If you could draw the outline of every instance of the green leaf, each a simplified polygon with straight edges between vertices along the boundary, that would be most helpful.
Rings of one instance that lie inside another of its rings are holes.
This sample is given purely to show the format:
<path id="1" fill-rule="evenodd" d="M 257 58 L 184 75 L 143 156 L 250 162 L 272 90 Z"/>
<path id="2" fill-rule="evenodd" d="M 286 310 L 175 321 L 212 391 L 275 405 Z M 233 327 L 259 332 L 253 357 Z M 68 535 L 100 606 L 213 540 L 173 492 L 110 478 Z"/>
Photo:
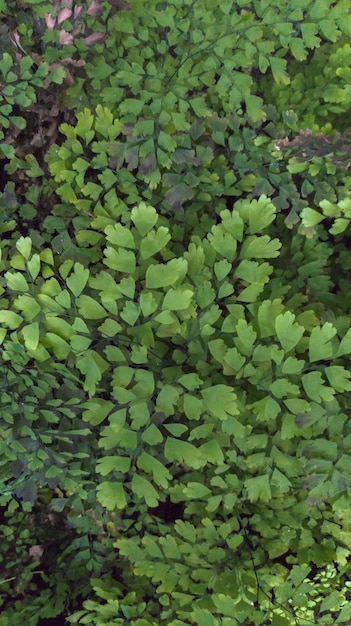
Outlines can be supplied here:
<path id="1" fill-rule="evenodd" d="M 324 382 L 322 376 L 320 372 L 314 371 L 316 372 L 310 372 L 302 376 L 302 384 L 307 395 L 310 399 L 318 403 L 319 403 L 323 400 L 327 402 L 332 401 L 335 393 L 334 390 L 328 387 L 324 386 Z"/>
<path id="2" fill-rule="evenodd" d="M 45 347 L 51 347 L 55 355 L 58 359 L 66 359 L 69 354 L 71 350 L 70 344 L 67 343 L 63 338 L 59 336 L 55 333 L 47 332 L 42 340 Z"/>
<path id="3" fill-rule="evenodd" d="M 105 481 L 97 486 L 97 498 L 104 508 L 105 508 L 109 511 L 113 511 L 116 508 L 120 510 L 124 509 L 127 505 L 127 501 L 125 492 L 122 484 L 118 482 Z"/>
<path id="4" fill-rule="evenodd" d="M 183 401 L 184 412 L 187 418 L 191 420 L 195 419 L 196 420 L 200 419 L 203 412 L 203 402 L 197 397 L 190 394 L 184 394 Z"/>
<path id="5" fill-rule="evenodd" d="M 200 96 L 202 97 L 197 97 L 189 99 L 189 103 L 195 114 L 199 118 L 211 116 L 211 112 L 206 105 L 206 101 L 204 97 Z"/>
<path id="6" fill-rule="evenodd" d="M 135 249 L 135 243 L 133 235 L 129 229 L 125 227 L 120 224 L 115 224 L 114 226 L 110 225 L 106 226 L 105 230 L 106 238 L 109 243 L 114 244 L 123 248 Z"/>
<path id="7" fill-rule="evenodd" d="M 115 456 L 105 456 L 97 460 L 96 471 L 101 475 L 105 476 L 112 472 L 119 472 L 126 473 L 129 471 L 131 463 L 131 459 L 127 457 Z"/>
<path id="8" fill-rule="evenodd" d="M 142 434 L 141 439 L 147 443 L 152 446 L 162 442 L 163 441 L 163 437 L 159 429 L 153 424 L 151 424 Z"/>
<path id="9" fill-rule="evenodd" d="M 39 340 L 39 323 L 35 322 L 22 328 L 22 332 L 24 340 L 25 345 L 28 350 L 35 351 L 38 346 Z"/>
<path id="10" fill-rule="evenodd" d="M 136 261 L 134 253 L 132 251 L 119 248 L 119 250 L 115 250 L 114 248 L 108 247 L 103 251 L 106 259 L 102 262 L 110 268 L 126 274 L 134 274 L 136 267 Z"/>
<path id="11" fill-rule="evenodd" d="M 25 237 L 21 236 L 16 242 L 16 247 L 17 249 L 20 253 L 27 261 L 30 257 L 32 245 L 32 241 L 30 237 Z"/>
<path id="12" fill-rule="evenodd" d="M 169 289 L 166 294 L 163 301 L 162 306 L 163 310 L 177 311 L 186 309 L 190 306 L 194 293 L 194 292 L 189 289 L 182 287 L 177 288 L 179 289 Z"/>
<path id="13" fill-rule="evenodd" d="M 255 502 L 260 501 L 264 503 L 268 503 L 272 497 L 270 484 L 268 475 L 261 475 L 256 477 L 245 479 L 244 484 L 248 493 L 248 497 L 250 502 Z"/>
<path id="14" fill-rule="evenodd" d="M 276 212 L 276 208 L 270 200 L 263 194 L 258 200 L 242 200 L 235 203 L 235 209 L 238 210 L 240 216 L 249 226 L 249 230 L 250 234 L 260 233 L 270 224 L 272 223 L 275 218 Z"/>
<path id="15" fill-rule="evenodd" d="M 147 317 L 153 314 L 156 310 L 158 305 L 152 293 L 143 291 L 140 295 L 140 297 L 139 301 L 141 310 L 144 317 Z"/>
<path id="16" fill-rule="evenodd" d="M 278 315 L 275 320 L 275 325 L 277 336 L 281 345 L 285 352 L 288 352 L 294 348 L 298 343 L 302 337 L 304 332 L 304 327 L 296 323 L 294 323 L 295 319 L 295 315 L 288 311 L 283 314 Z"/>
<path id="17" fill-rule="evenodd" d="M 150 265 L 146 272 L 146 289 L 155 289 L 169 286 L 174 284 L 183 279 L 187 271 L 188 265 L 186 260 L 180 258 L 178 259 L 173 259 L 166 264 Z"/>
<path id="18" fill-rule="evenodd" d="M 165 227 L 159 227 L 157 231 L 151 231 L 147 233 L 147 236 L 142 239 L 140 246 L 140 252 L 143 259 L 149 258 L 156 254 L 166 247 L 167 244 L 171 237 L 169 233 L 169 229 Z"/>
<path id="19" fill-rule="evenodd" d="M 91 112 L 88 108 L 84 108 L 84 110 L 77 113 L 77 123 L 75 129 L 76 134 L 84 139 L 88 145 L 93 138 L 95 133 L 92 129 L 94 118 Z"/>
<path id="20" fill-rule="evenodd" d="M 200 451 L 191 443 L 178 439 L 167 437 L 164 450 L 165 457 L 170 462 L 183 462 L 190 467 L 197 469 L 203 466 L 203 462 Z"/>
<path id="21" fill-rule="evenodd" d="M 280 58 L 276 56 L 269 57 L 270 66 L 272 71 L 273 77 L 276 83 L 284 85 L 288 85 L 290 83 L 290 79 L 286 71 L 287 63 L 285 59 Z"/>
<path id="22" fill-rule="evenodd" d="M 95 398 L 89 400 L 81 405 L 85 409 L 82 414 L 82 418 L 84 421 L 96 426 L 102 423 L 115 406 L 113 402 L 100 398 Z"/>
<path id="23" fill-rule="evenodd" d="M 10 310 L 0 310 L 0 324 L 3 324 L 12 330 L 14 330 L 18 328 L 22 321 L 23 321 L 21 316 Z"/>
<path id="24" fill-rule="evenodd" d="M 76 364 L 79 370 L 85 377 L 84 389 L 94 396 L 97 383 L 100 382 L 102 376 L 102 372 L 99 366 L 99 360 L 95 352 L 91 350 L 87 350 L 81 355 L 77 357 Z"/>
<path id="25" fill-rule="evenodd" d="M 217 384 L 205 389 L 200 392 L 203 398 L 204 404 L 204 408 L 208 410 L 213 415 L 221 420 L 226 420 L 229 415 L 238 415 L 240 412 L 238 406 L 237 397 L 231 387 L 223 384 Z"/>
<path id="26" fill-rule="evenodd" d="M 338 392 L 342 393 L 351 390 L 351 382 L 350 380 L 351 376 L 350 372 L 345 369 L 341 366 L 331 366 L 325 368 L 325 372 L 329 381 L 330 385 Z"/>
<path id="27" fill-rule="evenodd" d="M 66 284 L 70 290 L 76 297 L 80 295 L 84 288 L 88 280 L 89 276 L 89 270 L 84 268 L 81 263 L 76 262 L 74 265 L 74 270 L 72 274 L 66 279 Z"/>
<path id="28" fill-rule="evenodd" d="M 322 327 L 316 327 L 312 329 L 309 344 L 309 358 L 310 362 L 330 359 L 333 355 L 333 347 L 330 340 L 336 335 L 336 330 L 330 322 L 326 322 Z"/>
<path id="29" fill-rule="evenodd" d="M 351 327 L 346 333 L 342 339 L 339 346 L 337 353 L 337 357 L 343 356 L 346 354 L 351 354 Z"/>
<path id="30" fill-rule="evenodd" d="M 255 236 L 247 237 L 244 241 L 241 247 L 240 252 L 240 258 L 246 259 L 253 258 L 274 258 L 279 256 L 279 251 L 281 247 L 281 242 L 277 239 L 272 239 L 267 235 L 259 237 Z"/>
<path id="31" fill-rule="evenodd" d="M 172 387 L 171 385 L 165 384 L 159 393 L 157 397 L 156 406 L 156 411 L 164 413 L 167 417 L 175 414 L 175 406 L 177 403 L 179 398 L 180 392 L 176 387 Z"/>
<path id="32" fill-rule="evenodd" d="M 137 460 L 137 464 L 138 468 L 149 474 L 151 473 L 153 477 L 153 481 L 164 489 L 168 488 L 169 481 L 172 480 L 172 476 L 169 471 L 165 468 L 163 464 L 155 458 L 146 452 L 142 452 Z"/>
<path id="33" fill-rule="evenodd" d="M 304 226 L 308 228 L 312 228 L 325 219 L 324 215 L 308 207 L 306 207 L 302 209 L 301 214 L 302 222 Z"/>
<path id="34" fill-rule="evenodd" d="M 265 338 L 271 336 L 275 336 L 276 334 L 275 321 L 279 314 L 283 313 L 284 307 L 280 299 L 276 299 L 272 300 L 265 300 L 259 307 L 257 315 L 261 338 Z"/>
<path id="35" fill-rule="evenodd" d="M 157 507 L 159 500 L 159 496 L 156 490 L 148 480 L 134 472 L 131 484 L 131 488 L 135 495 L 140 499 L 145 501 L 148 507 Z"/>
<path id="36" fill-rule="evenodd" d="M 155 225 L 157 223 L 158 217 L 157 213 L 154 207 L 147 205 L 142 201 L 138 206 L 133 208 L 131 214 L 131 219 L 141 236 L 145 236 Z"/>
<path id="37" fill-rule="evenodd" d="M 8 287 L 12 290 L 20 292 L 25 292 L 29 291 L 29 287 L 27 282 L 23 274 L 19 273 L 13 273 L 9 271 L 5 273 L 5 278 L 7 282 Z"/>
<path id="38" fill-rule="evenodd" d="M 97 302 L 91 297 L 86 295 L 80 295 L 76 301 L 80 314 L 83 319 L 100 319 L 108 316 L 107 311 Z"/>

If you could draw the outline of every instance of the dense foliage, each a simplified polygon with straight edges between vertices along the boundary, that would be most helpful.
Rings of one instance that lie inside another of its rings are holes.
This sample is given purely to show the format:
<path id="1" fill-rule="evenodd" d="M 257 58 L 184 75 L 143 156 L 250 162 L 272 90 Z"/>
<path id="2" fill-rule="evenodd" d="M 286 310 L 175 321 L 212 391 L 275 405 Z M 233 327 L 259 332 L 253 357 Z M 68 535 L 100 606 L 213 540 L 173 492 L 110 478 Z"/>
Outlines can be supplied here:
<path id="1" fill-rule="evenodd" d="M 351 15 L 348 0 L 238 0 L 166 0 L 80 0 L 0 0 L 0 147 L 1 160 L 0 362 L 0 516 L 0 626 L 37 625 L 57 616 L 59 624 L 159 626 L 198 626 L 347 624 L 351 622 L 350 583 L 351 396 L 350 231 L 351 214 L 348 133 Z"/>

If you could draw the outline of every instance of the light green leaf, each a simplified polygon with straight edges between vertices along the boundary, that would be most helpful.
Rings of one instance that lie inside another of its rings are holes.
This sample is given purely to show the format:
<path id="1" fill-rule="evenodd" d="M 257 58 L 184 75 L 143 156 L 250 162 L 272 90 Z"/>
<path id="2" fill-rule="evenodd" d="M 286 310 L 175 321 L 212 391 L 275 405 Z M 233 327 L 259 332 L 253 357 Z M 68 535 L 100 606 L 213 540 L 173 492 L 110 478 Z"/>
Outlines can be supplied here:
<path id="1" fill-rule="evenodd" d="M 88 280 L 90 274 L 88 269 L 85 269 L 81 263 L 76 262 L 74 265 L 74 270 L 68 278 L 66 278 L 66 283 L 68 287 L 76 297 L 80 295 L 84 288 Z"/>
<path id="2" fill-rule="evenodd" d="M 129 457 L 115 456 L 105 456 L 97 460 L 96 471 L 103 476 L 105 476 L 112 472 L 119 472 L 126 473 L 130 470 L 131 460 Z"/>
<path id="3" fill-rule="evenodd" d="M 37 321 L 33 323 L 28 325 L 22 328 L 22 332 L 26 348 L 32 351 L 36 350 L 38 346 L 39 340 L 39 325 Z"/>
<path id="4" fill-rule="evenodd" d="M 325 372 L 329 381 L 330 385 L 338 392 L 342 393 L 351 390 L 351 382 L 350 380 L 351 376 L 350 372 L 341 366 L 331 366 L 325 368 Z"/>
<path id="5" fill-rule="evenodd" d="M 146 272 L 146 288 L 149 289 L 166 287 L 171 285 L 174 286 L 179 281 L 183 279 L 187 271 L 188 265 L 186 260 L 180 258 L 178 259 L 173 259 L 165 264 L 150 265 Z"/>
<path id="6" fill-rule="evenodd" d="M 71 324 L 64 319 L 53 315 L 47 315 L 45 319 L 45 325 L 47 330 L 55 333 L 63 338 L 67 340 L 71 338 L 75 333 L 74 327 L 72 328 Z"/>
<path id="7" fill-rule="evenodd" d="M 224 462 L 224 455 L 222 450 L 216 439 L 209 438 L 209 440 L 200 446 L 199 450 L 206 463 L 218 465 L 222 465 Z"/>
<path id="8" fill-rule="evenodd" d="M 131 484 L 131 488 L 135 495 L 140 499 L 145 501 L 148 507 L 157 507 L 159 500 L 159 496 L 156 490 L 148 480 L 134 472 Z"/>
<path id="9" fill-rule="evenodd" d="M 316 327 L 312 329 L 309 344 L 309 358 L 310 362 L 330 359 L 333 355 L 333 348 L 331 340 L 336 334 L 336 329 L 330 322 L 326 322 L 322 327 Z"/>
<path id="10" fill-rule="evenodd" d="M 255 502 L 260 501 L 264 503 L 268 503 L 272 497 L 270 484 L 268 475 L 262 475 L 251 478 L 245 479 L 244 484 L 248 493 L 248 497 L 250 502 Z"/>
<path id="11" fill-rule="evenodd" d="M 171 237 L 169 233 L 169 229 L 165 227 L 159 227 L 157 231 L 151 230 L 142 240 L 140 246 L 140 252 L 143 259 L 149 258 L 161 251 L 167 244 Z"/>
<path id="12" fill-rule="evenodd" d="M 163 441 L 163 437 L 160 431 L 155 425 L 156 424 L 151 424 L 142 434 L 141 439 L 147 443 L 152 446 L 162 442 Z"/>
<path id="13" fill-rule="evenodd" d="M 29 287 L 27 282 L 25 278 L 20 272 L 13 273 L 9 271 L 5 273 L 5 278 L 7 282 L 8 287 L 12 290 L 20 292 L 25 292 L 29 291 Z"/>
<path id="14" fill-rule="evenodd" d="M 270 56 L 269 59 L 270 65 L 274 79 L 278 84 L 287 85 L 291 82 L 286 70 L 287 63 L 285 59 L 280 58 L 277 56 Z"/>
<path id="15" fill-rule="evenodd" d="M 276 299 L 272 300 L 265 300 L 259 307 L 257 315 L 261 338 L 265 338 L 271 336 L 275 336 L 276 334 L 275 321 L 279 314 L 283 313 L 284 307 L 280 299 Z"/>
<path id="16" fill-rule="evenodd" d="M 164 489 L 168 488 L 169 481 L 172 480 L 172 476 L 169 471 L 165 468 L 163 464 L 155 458 L 146 452 L 142 452 L 137 460 L 137 464 L 138 468 L 149 474 L 151 473 L 153 477 L 153 481 Z"/>
<path id="17" fill-rule="evenodd" d="M 187 418 L 191 420 L 193 419 L 198 420 L 203 413 L 203 402 L 197 397 L 190 394 L 184 394 L 183 399 L 183 404 L 184 412 Z"/>
<path id="18" fill-rule="evenodd" d="M 30 257 L 32 245 L 32 241 L 30 237 L 25 237 L 21 236 L 16 242 L 16 248 L 27 261 Z"/>
<path id="19" fill-rule="evenodd" d="M 97 499 L 108 511 L 112 511 L 116 508 L 121 510 L 125 508 L 127 504 L 126 495 L 122 484 L 119 482 L 104 481 L 99 485 L 97 487 Z"/>
<path id="20" fill-rule="evenodd" d="M 238 210 L 240 216 L 249 226 L 249 230 L 250 234 L 260 233 L 270 224 L 272 223 L 275 218 L 276 212 L 276 208 L 272 202 L 263 194 L 258 200 L 240 200 L 235 203 L 235 209 Z"/>
<path id="21" fill-rule="evenodd" d="M 204 408 L 216 417 L 222 420 L 226 420 L 228 415 L 238 415 L 240 412 L 238 407 L 237 396 L 229 385 L 217 384 L 205 389 L 200 392 L 203 398 L 204 404 Z"/>
<path id="22" fill-rule="evenodd" d="M 30 258 L 27 262 L 27 268 L 31 276 L 32 280 L 36 279 L 40 271 L 40 258 L 39 254 L 34 254 L 31 259 Z"/>
<path id="23" fill-rule="evenodd" d="M 164 413 L 167 417 L 175 414 L 175 405 L 177 404 L 180 393 L 179 389 L 166 383 L 159 393 L 157 397 L 156 406 L 156 411 Z"/>
<path id="24" fill-rule="evenodd" d="M 134 253 L 132 251 L 121 248 L 117 250 L 108 246 L 104 251 L 106 258 L 103 262 L 110 268 L 126 274 L 134 274 L 136 266 L 136 261 Z"/>
<path id="25" fill-rule="evenodd" d="M 288 352 L 294 348 L 298 343 L 302 337 L 304 332 L 304 327 L 294 323 L 295 319 L 295 315 L 288 311 L 283 314 L 279 314 L 275 320 L 275 325 L 277 336 L 281 345 L 285 352 Z"/>
<path id="26" fill-rule="evenodd" d="M 77 298 L 76 302 L 79 312 L 83 319 L 100 319 L 108 316 L 107 311 L 97 302 L 91 297 L 86 295 L 81 295 Z"/>
<path id="27" fill-rule="evenodd" d="M 83 411 L 82 418 L 85 421 L 90 423 L 95 426 L 101 424 L 112 410 L 115 406 L 113 402 L 100 398 L 95 398 L 89 400 L 81 405 L 85 410 Z"/>
<path id="28" fill-rule="evenodd" d="M 0 323 L 13 330 L 17 329 L 23 320 L 21 316 L 10 310 L 0 310 Z"/>
<path id="29" fill-rule="evenodd" d="M 319 403 L 323 400 L 328 402 L 333 400 L 334 395 L 335 391 L 329 387 L 324 386 L 324 381 L 320 372 L 314 371 L 315 372 L 310 372 L 302 376 L 302 384 L 307 395 L 310 399 L 318 403 Z"/>
<path id="30" fill-rule="evenodd" d="M 280 241 L 276 238 L 272 240 L 268 235 L 258 237 L 256 236 L 247 237 L 244 241 L 241 247 L 240 252 L 240 258 L 244 259 L 257 258 L 274 258 L 279 256 L 279 251 L 282 245 Z"/>
<path id="31" fill-rule="evenodd" d="M 304 207 L 306 208 L 303 208 L 300 215 L 301 215 L 303 225 L 308 228 L 312 228 L 325 219 L 323 214 L 320 213 L 308 207 Z"/>
<path id="32" fill-rule="evenodd" d="M 167 437 L 164 450 L 165 457 L 170 462 L 183 462 L 190 467 L 197 469 L 203 466 L 204 462 L 201 456 L 201 454 L 197 447 L 186 441 L 169 437 Z"/>
<path id="33" fill-rule="evenodd" d="M 158 217 L 157 213 L 154 207 L 147 205 L 142 201 L 138 206 L 133 208 L 131 214 L 131 219 L 141 236 L 145 236 L 155 225 L 157 223 Z"/>
<path id="34" fill-rule="evenodd" d="M 147 317 L 153 314 L 157 308 L 157 302 L 154 297 L 152 293 L 153 292 L 147 292 L 143 291 L 140 295 L 140 297 L 139 301 L 141 310 L 144 317 Z"/>
<path id="35" fill-rule="evenodd" d="M 337 353 L 337 356 L 343 356 L 346 354 L 351 354 L 351 327 L 346 333 L 342 339 L 339 346 Z"/>
<path id="36" fill-rule="evenodd" d="M 79 370 L 85 377 L 84 389 L 94 396 L 97 383 L 101 380 L 102 372 L 99 366 L 98 361 L 96 357 L 96 353 L 92 350 L 88 350 L 78 357 L 77 356 L 76 365 Z"/>
<path id="37" fill-rule="evenodd" d="M 71 348 L 69 344 L 61 337 L 56 334 L 57 333 L 47 332 L 43 338 L 42 342 L 45 347 L 51 347 L 55 355 L 59 359 L 66 359 L 70 352 Z"/>
<path id="38" fill-rule="evenodd" d="M 166 294 L 163 301 L 162 305 L 162 309 L 165 310 L 177 311 L 186 309 L 190 306 L 194 292 L 189 289 L 181 287 L 177 289 L 169 289 Z"/>
<path id="39" fill-rule="evenodd" d="M 246 356 L 250 356 L 253 350 L 253 346 L 256 338 L 256 333 L 250 325 L 248 325 L 245 319 L 241 318 L 238 322 L 235 328 L 237 335 L 234 339 L 235 344 L 239 351 Z"/>
<path id="40" fill-rule="evenodd" d="M 123 248 L 129 248 L 133 250 L 135 249 L 135 243 L 133 235 L 129 228 L 125 227 L 120 224 L 115 224 L 114 226 L 110 225 L 106 226 L 105 231 L 106 237 L 108 242 L 115 245 L 119 246 Z"/>

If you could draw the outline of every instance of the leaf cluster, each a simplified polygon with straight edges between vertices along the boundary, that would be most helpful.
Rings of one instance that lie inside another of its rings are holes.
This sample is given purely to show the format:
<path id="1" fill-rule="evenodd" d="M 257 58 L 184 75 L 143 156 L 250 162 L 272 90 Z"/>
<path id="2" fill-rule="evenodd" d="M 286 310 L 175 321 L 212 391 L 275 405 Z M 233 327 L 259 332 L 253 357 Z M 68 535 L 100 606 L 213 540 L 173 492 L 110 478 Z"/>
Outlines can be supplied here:
<path id="1" fill-rule="evenodd" d="M 343 132 L 338 115 L 348 112 L 345 39 L 351 31 L 348 3 L 323 1 L 256 2 L 168 0 L 167 9 L 160 2 L 84 2 L 77 6 L 35 0 L 21 4 L 27 28 L 14 28 L 17 51 L 4 50 L 1 67 L 0 132 L 7 179 L 0 195 L 1 224 L 0 263 L 0 452 L 2 563 L 0 626 L 58 616 L 72 624 L 103 624 L 229 626 L 349 623 L 351 433 L 349 413 L 351 341 L 348 268 L 349 176 L 325 154 L 287 152 L 317 134 Z M 12 1 L 0 4 L 6 29 Z M 335 75 L 345 81 L 336 99 Z M 307 57 L 310 61 L 305 79 L 300 69 Z M 319 112 L 321 88 L 325 102 Z"/>

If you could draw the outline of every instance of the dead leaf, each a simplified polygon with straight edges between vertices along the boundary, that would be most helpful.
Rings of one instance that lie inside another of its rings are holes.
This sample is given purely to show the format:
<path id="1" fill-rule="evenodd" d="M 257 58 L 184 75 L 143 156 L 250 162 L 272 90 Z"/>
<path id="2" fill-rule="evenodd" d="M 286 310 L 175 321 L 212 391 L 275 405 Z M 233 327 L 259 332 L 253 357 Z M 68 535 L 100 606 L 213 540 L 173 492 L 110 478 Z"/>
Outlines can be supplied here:
<path id="1" fill-rule="evenodd" d="M 56 22 L 56 17 L 55 17 L 50 14 L 46 14 L 45 19 L 46 24 L 48 29 L 51 30 L 53 30 L 55 26 Z"/>
<path id="2" fill-rule="evenodd" d="M 20 36 L 17 30 L 17 29 L 12 32 L 12 36 L 16 46 L 19 48 L 25 53 L 25 51 L 21 45 L 20 40 Z"/>
<path id="3" fill-rule="evenodd" d="M 88 46 L 94 45 L 94 44 L 103 42 L 107 39 L 107 35 L 104 33 L 100 32 L 96 32 L 83 39 L 84 43 Z"/>
<path id="4" fill-rule="evenodd" d="M 79 17 L 83 10 L 83 6 L 81 5 L 75 5 L 74 8 L 73 15 L 74 19 L 77 19 Z"/>
<path id="5" fill-rule="evenodd" d="M 89 6 L 89 7 L 86 13 L 90 16 L 96 17 L 100 17 L 103 13 L 103 8 L 100 3 L 96 0 L 93 0 Z"/>
<path id="6" fill-rule="evenodd" d="M 60 24 L 71 17 L 72 13 L 72 10 L 67 8 L 63 8 L 59 13 L 57 19 L 57 23 Z"/>
<path id="7" fill-rule="evenodd" d="M 59 42 L 61 45 L 65 45 L 73 43 L 74 37 L 72 34 L 64 30 L 61 30 L 59 34 Z"/>

